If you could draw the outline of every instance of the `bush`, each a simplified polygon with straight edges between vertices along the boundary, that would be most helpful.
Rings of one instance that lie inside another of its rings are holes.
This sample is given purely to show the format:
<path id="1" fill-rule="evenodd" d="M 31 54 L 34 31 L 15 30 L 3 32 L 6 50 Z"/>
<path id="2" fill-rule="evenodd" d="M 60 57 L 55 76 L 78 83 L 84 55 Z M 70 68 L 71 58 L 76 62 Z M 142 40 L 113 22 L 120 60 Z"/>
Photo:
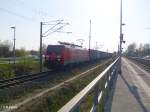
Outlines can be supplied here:
<path id="1" fill-rule="evenodd" d="M 15 77 L 15 75 L 14 71 L 10 70 L 12 71 L 6 71 L 4 72 L 2 77 L 5 79 L 11 78 Z"/>
<path id="2" fill-rule="evenodd" d="M 10 78 L 15 77 L 15 73 L 13 69 L 12 70 L 12 66 L 7 64 L 2 64 L 4 65 L 0 65 L 0 69 L 1 67 L 0 72 L 0 79 L 6 79 Z"/>
<path id="3" fill-rule="evenodd" d="M 0 64 L 0 77 L 1 81 L 2 79 L 6 79 L 14 77 L 18 75 L 22 75 L 34 73 L 39 71 L 39 66 L 38 61 L 36 61 L 29 59 L 31 60 L 24 60 L 19 62 L 14 65 L 15 64 Z"/>
<path id="4" fill-rule="evenodd" d="M 26 60 L 22 61 L 19 61 L 21 62 L 17 63 L 14 69 L 15 69 L 15 72 L 17 75 L 20 74 L 18 75 L 23 74 L 29 74 L 35 71 L 38 71 L 39 67 L 39 65 L 37 61 L 31 60 Z"/>

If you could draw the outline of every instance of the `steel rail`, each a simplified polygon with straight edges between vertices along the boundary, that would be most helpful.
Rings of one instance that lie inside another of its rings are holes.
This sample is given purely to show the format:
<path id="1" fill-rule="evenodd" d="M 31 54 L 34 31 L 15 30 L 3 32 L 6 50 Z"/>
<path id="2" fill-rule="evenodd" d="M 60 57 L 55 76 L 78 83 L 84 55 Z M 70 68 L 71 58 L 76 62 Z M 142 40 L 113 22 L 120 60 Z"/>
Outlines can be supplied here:
<path id="1" fill-rule="evenodd" d="M 37 74 L 24 75 L 13 78 L 8 79 L 4 80 L 0 80 L 0 89 L 2 89 L 8 87 L 13 86 L 17 84 L 20 84 L 25 82 L 30 81 L 43 77 L 47 75 L 47 73 L 51 72 L 53 71 L 44 71 L 46 72 L 35 73 Z"/>
<path id="2" fill-rule="evenodd" d="M 142 63 L 148 65 L 146 66 L 150 66 L 150 60 L 149 59 L 145 59 L 137 57 L 129 57 L 129 59 L 132 59 Z"/>
<path id="3" fill-rule="evenodd" d="M 150 60 L 148 59 L 144 59 L 136 57 L 130 57 L 128 58 L 134 61 L 140 65 L 146 70 L 149 72 L 150 72 Z"/>

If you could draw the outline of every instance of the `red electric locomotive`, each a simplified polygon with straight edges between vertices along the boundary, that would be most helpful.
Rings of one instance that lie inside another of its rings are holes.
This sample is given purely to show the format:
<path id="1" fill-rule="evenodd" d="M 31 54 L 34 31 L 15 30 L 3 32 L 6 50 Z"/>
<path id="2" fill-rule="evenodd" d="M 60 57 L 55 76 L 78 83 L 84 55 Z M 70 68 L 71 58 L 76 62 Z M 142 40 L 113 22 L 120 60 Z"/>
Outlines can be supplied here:
<path id="1" fill-rule="evenodd" d="M 81 63 L 88 61 L 89 61 L 89 54 L 88 50 L 86 50 L 82 48 L 81 47 L 81 46 L 76 45 L 64 42 L 58 42 L 63 45 L 48 45 L 45 56 L 45 60 L 44 65 L 48 68 L 58 68 L 63 67 L 69 65 Z"/>

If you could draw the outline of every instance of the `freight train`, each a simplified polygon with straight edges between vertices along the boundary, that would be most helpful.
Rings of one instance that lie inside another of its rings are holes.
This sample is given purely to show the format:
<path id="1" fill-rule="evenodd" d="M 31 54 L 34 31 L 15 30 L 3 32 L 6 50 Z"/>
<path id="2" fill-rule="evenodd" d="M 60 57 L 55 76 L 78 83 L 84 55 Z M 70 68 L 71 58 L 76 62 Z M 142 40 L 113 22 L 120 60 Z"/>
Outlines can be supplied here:
<path id="1" fill-rule="evenodd" d="M 50 69 L 57 68 L 62 68 L 68 66 L 82 63 L 86 62 L 93 61 L 100 59 L 108 58 L 112 56 L 112 53 L 103 52 L 101 51 L 95 50 L 89 49 L 91 50 L 83 49 L 81 46 L 77 45 L 64 42 L 60 42 L 59 41 L 60 45 L 48 45 L 45 55 L 45 57 L 44 66 Z"/>

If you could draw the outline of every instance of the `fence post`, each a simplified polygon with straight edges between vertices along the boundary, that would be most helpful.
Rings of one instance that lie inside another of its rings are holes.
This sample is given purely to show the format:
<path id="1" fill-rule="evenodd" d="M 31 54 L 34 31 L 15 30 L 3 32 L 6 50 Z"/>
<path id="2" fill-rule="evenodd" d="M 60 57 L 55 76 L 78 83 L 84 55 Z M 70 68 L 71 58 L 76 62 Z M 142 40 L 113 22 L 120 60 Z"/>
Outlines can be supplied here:
<path id="1" fill-rule="evenodd" d="M 112 68 L 110 68 L 109 72 L 108 70 L 108 75 L 107 79 L 108 83 L 108 92 L 109 92 L 111 85 L 110 84 L 111 76 Z"/>
<path id="2" fill-rule="evenodd" d="M 94 97 L 93 108 L 93 112 L 98 112 L 98 102 L 99 90 L 99 83 L 95 86 L 94 91 Z"/>
<path id="3" fill-rule="evenodd" d="M 102 96 L 101 101 L 101 112 L 104 112 L 104 105 L 105 101 L 104 103 L 105 99 L 104 100 L 105 96 L 104 98 L 105 94 L 105 84 L 106 80 L 105 75 L 103 78 L 105 79 L 103 80 L 104 82 L 101 87 Z"/>
<path id="4" fill-rule="evenodd" d="M 121 58 L 120 56 L 118 61 L 120 62 L 118 62 L 119 70 L 119 74 L 121 74 Z"/>

